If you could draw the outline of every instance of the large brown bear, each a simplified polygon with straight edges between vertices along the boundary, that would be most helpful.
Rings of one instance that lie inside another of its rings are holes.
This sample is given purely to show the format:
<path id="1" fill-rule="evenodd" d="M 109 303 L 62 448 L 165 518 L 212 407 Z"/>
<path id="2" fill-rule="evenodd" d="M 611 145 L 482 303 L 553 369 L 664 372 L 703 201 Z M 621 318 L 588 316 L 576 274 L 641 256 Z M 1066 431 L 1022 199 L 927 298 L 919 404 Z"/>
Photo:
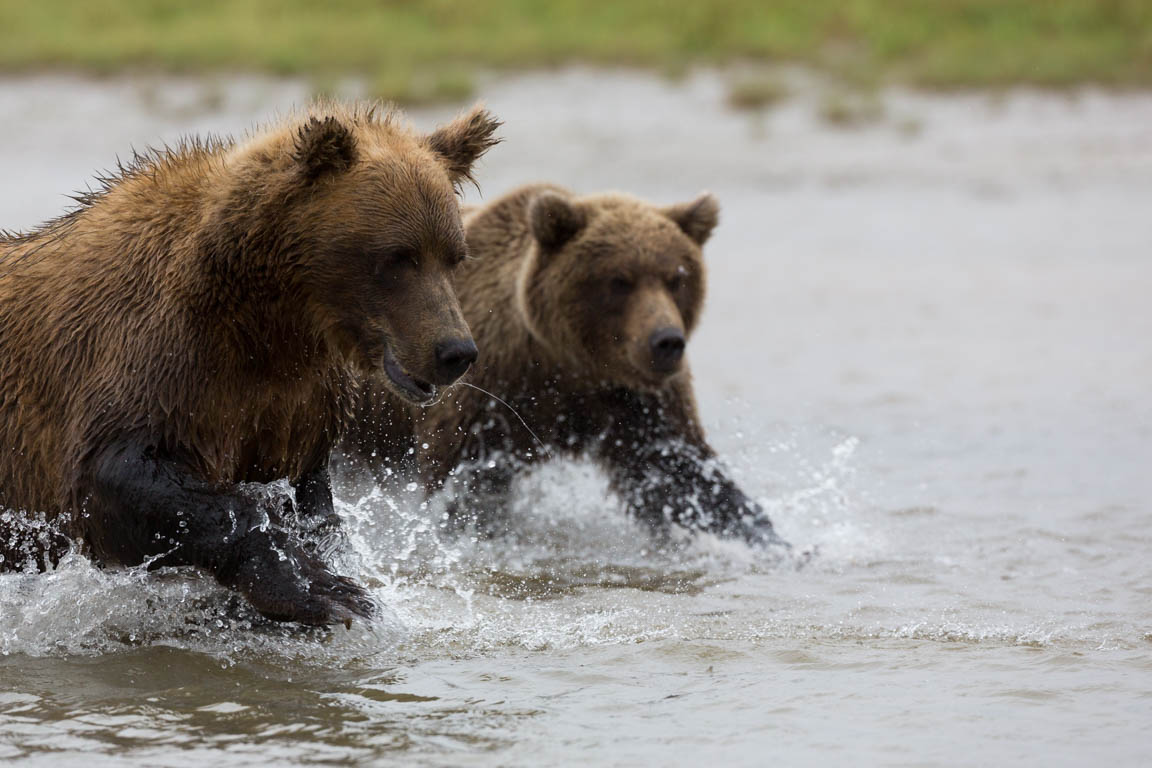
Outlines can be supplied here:
<path id="1" fill-rule="evenodd" d="M 54 564 L 72 539 L 100 563 L 200 566 L 272 619 L 324 624 L 370 615 L 371 605 L 360 586 L 329 571 L 301 533 L 335 522 L 328 474 L 329 452 L 340 437 L 354 400 L 357 377 L 378 371 L 396 398 L 424 403 L 463 373 L 477 354 L 449 278 L 467 251 L 456 189 L 491 144 L 498 122 L 479 107 L 427 136 L 416 133 L 394 113 L 363 106 L 318 105 L 307 112 L 240 141 L 195 141 L 138 157 L 67 215 L 31 233 L 0 237 L 0 566 L 7 569 Z"/>
<path id="2" fill-rule="evenodd" d="M 353 464 L 418 470 L 430 493 L 455 474 L 457 497 L 448 509 L 455 516 L 466 510 L 486 526 L 504 506 L 518 467 L 556 455 L 589 455 L 602 466 L 633 515 L 657 527 L 673 524 L 765 544 L 780 543 L 766 514 L 724 473 L 702 431 L 684 355 L 686 340 L 697 323 L 706 290 L 702 249 L 718 220 L 718 205 L 709 194 L 685 204 L 661 208 L 618 193 L 578 198 L 554 186 L 527 186 L 465 215 L 470 258 L 453 277 L 464 313 L 484 352 L 468 380 L 485 391 L 457 385 L 429 409 L 413 408 L 386 392 L 378 379 L 368 385 L 344 449 Z"/>

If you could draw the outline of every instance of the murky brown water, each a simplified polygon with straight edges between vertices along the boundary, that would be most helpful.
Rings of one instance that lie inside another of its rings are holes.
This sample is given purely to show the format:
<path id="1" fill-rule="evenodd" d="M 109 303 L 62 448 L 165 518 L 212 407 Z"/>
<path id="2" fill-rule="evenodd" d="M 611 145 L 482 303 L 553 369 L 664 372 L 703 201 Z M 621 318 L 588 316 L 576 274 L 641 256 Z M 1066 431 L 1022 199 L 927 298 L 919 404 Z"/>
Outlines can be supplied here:
<path id="1" fill-rule="evenodd" d="M 620 515 L 601 478 L 585 465 L 546 468 L 521 484 L 515 537 L 484 543 L 441 536 L 414 500 L 347 483 L 337 492 L 355 538 L 347 561 L 391 611 L 374 627 L 305 632 L 255 621 L 234 598 L 193 575 L 98 571 L 79 559 L 44 577 L 0 575 L 0 759 L 11 764 L 180 766 L 398 762 L 435 765 L 660 764 L 1085 765 L 1144 765 L 1152 758 L 1152 477 L 1152 216 L 1152 97 L 1095 94 L 925 97 L 891 92 L 882 123 L 847 132 L 820 125 L 811 95 L 760 118 L 725 111 L 720 80 L 704 73 L 677 85 L 637 75 L 573 71 L 491 82 L 483 95 L 507 122 L 506 141 L 486 159 L 480 176 L 487 198 L 521 182 L 546 178 L 585 191 L 616 187 L 668 202 L 709 187 L 722 200 L 724 220 L 711 247 L 711 304 L 690 352 L 712 437 L 748 487 L 772 509 L 781 534 L 821 555 L 800 571 L 733 544 L 704 538 L 661 548 Z M 38 78 L 0 81 L 0 225 L 24 228 L 63 209 L 63 195 L 128 148 L 191 131 L 238 130 L 305 95 L 299 85 L 261 82 L 105 81 Z"/>

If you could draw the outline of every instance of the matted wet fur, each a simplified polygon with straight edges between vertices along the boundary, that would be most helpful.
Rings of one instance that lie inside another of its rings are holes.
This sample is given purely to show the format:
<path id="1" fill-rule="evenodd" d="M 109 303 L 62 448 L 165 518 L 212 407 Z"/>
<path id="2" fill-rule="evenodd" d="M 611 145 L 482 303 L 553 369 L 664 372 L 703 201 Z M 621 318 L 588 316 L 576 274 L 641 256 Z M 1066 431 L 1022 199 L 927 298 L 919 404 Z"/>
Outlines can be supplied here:
<path id="1" fill-rule="evenodd" d="M 697 323 L 706 290 L 702 249 L 718 220 L 718 204 L 709 194 L 680 205 L 659 207 L 620 193 L 578 197 L 556 186 L 536 185 L 522 188 L 465 216 L 471 259 L 453 276 L 463 310 L 483 353 L 466 380 L 486 391 L 456 385 L 430 408 L 412 408 L 389 393 L 378 378 L 368 383 L 343 449 L 350 460 L 379 469 L 418 471 L 430 493 L 454 476 L 450 515 L 476 519 L 483 528 L 497 528 L 516 472 L 531 463 L 557 455 L 589 455 L 603 467 L 632 514 L 658 528 L 671 524 L 765 544 L 781 544 L 765 512 L 727 476 L 701 430 L 689 371 L 683 360 L 684 344 Z"/>
<path id="2" fill-rule="evenodd" d="M 322 624 L 370 614 L 371 607 L 360 587 L 334 574 L 305 542 L 307 532 L 335 523 L 327 470 L 329 454 L 348 420 L 357 377 L 378 371 L 397 396 L 423 402 L 457 377 L 476 354 L 449 280 L 466 251 L 456 188 L 470 177 L 472 163 L 495 142 L 496 119 L 478 107 L 428 135 L 416 132 L 392 111 L 369 106 L 321 103 L 239 140 L 194 140 L 141 155 L 103 180 L 99 192 L 78 196 L 79 208 L 33 232 L 0 239 L 0 568 L 49 567 L 74 540 L 100 563 L 201 566 L 272 618 Z M 290 482 L 294 493 L 266 483 Z"/>

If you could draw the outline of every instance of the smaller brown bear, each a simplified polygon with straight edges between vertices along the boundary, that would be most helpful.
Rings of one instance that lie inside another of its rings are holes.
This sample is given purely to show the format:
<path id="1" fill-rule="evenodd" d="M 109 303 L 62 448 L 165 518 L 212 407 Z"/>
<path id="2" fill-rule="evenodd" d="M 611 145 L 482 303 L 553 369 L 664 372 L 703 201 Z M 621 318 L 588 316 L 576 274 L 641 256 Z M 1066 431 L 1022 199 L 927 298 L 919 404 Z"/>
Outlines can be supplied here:
<path id="1" fill-rule="evenodd" d="M 488 530 L 506 504 L 514 475 L 524 464 L 557 455 L 588 455 L 601 466 L 633 515 L 659 529 L 672 524 L 763 544 L 782 544 L 765 512 L 739 489 L 718 464 L 699 422 L 689 371 L 683 359 L 687 338 L 696 325 L 705 294 L 705 272 L 701 249 L 718 221 L 718 205 L 711 195 L 662 209 L 621 193 L 576 197 L 556 186 L 526 186 L 465 215 L 470 259 L 453 275 L 461 306 L 483 353 L 468 379 L 481 389 L 454 387 L 432 408 L 414 408 L 393 397 L 377 379 L 368 383 L 344 446 L 349 460 L 372 467 L 417 470 L 429 493 L 438 490 L 452 474 L 459 480 L 449 514 L 460 520 L 465 508 Z"/>

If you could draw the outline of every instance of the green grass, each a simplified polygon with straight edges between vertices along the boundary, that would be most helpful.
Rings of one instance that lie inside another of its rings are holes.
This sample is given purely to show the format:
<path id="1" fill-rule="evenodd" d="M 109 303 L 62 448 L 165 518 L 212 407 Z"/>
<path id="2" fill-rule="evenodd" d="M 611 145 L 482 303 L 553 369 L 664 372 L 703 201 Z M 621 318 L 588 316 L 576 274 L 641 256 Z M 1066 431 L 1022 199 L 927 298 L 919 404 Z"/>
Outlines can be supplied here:
<path id="1" fill-rule="evenodd" d="M 524 68 L 573 62 L 647 66 L 674 73 L 691 64 L 749 60 L 802 62 L 842 75 L 936 87 L 1021 85 L 1064 86 L 1091 82 L 1119 86 L 1152 86 L 1152 3 L 1148 0 L 555 0 L 281 0 L 0 0 L 0 69 L 8 71 L 54 68 L 101 72 L 155 67 L 166 71 L 251 70 L 325 78 L 350 73 L 367 76 L 382 95 L 417 98 L 456 97 L 471 91 L 471 68 Z"/>

